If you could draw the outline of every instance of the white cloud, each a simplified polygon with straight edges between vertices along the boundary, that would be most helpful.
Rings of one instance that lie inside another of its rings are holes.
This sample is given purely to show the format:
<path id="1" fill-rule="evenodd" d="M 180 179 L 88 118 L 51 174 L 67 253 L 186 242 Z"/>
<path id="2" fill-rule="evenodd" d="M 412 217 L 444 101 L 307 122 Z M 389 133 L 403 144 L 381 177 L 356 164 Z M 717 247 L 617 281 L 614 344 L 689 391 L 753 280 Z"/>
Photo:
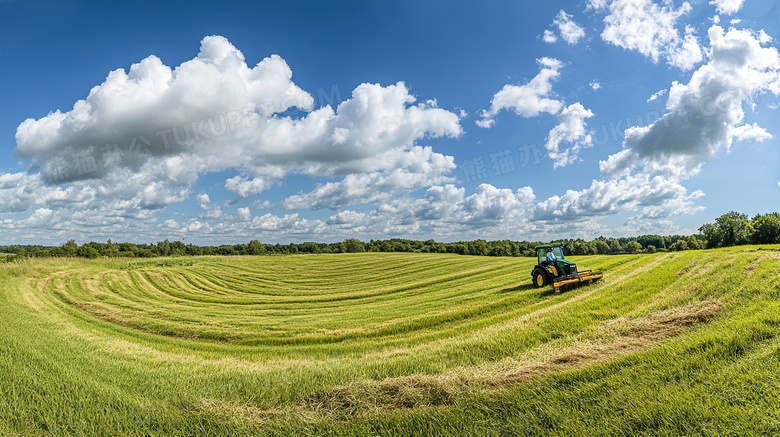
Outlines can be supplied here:
<path id="1" fill-rule="evenodd" d="M 755 121 L 752 125 L 746 124 L 732 128 L 731 134 L 740 141 L 744 141 L 752 143 L 759 143 L 772 138 L 772 135 L 763 128 L 759 127 Z"/>
<path id="2" fill-rule="evenodd" d="M 467 222 L 476 222 L 480 223 L 506 219 L 507 218 L 520 213 L 525 206 L 528 206 L 535 197 L 530 187 L 524 187 L 514 191 L 510 189 L 500 189 L 488 184 L 481 184 L 477 189 L 474 194 L 464 199 L 463 208 Z"/>
<path id="3" fill-rule="evenodd" d="M 744 0 L 711 0 L 710 4 L 715 6 L 719 14 L 720 13 L 729 15 L 739 11 L 744 3 Z"/>
<path id="4" fill-rule="evenodd" d="M 505 238 L 509 235 L 519 236 L 531 230 L 528 218 L 533 207 L 534 194 L 530 186 L 515 190 L 495 187 L 489 184 L 481 184 L 473 194 L 467 196 L 464 188 L 446 184 L 429 187 L 422 198 L 404 197 L 395 197 L 367 212 L 360 212 L 349 210 L 340 211 L 324 221 L 311 224 L 325 232 L 349 230 L 349 236 L 363 236 L 367 239 L 378 235 L 428 238 L 435 234 L 439 240 L 458 240 L 474 238 Z M 264 227 L 279 230 L 295 226 L 297 215 L 281 217 L 270 215 L 262 219 L 256 217 L 252 222 L 262 222 Z"/>
<path id="5" fill-rule="evenodd" d="M 274 231 L 274 233 L 283 233 L 293 235 L 300 235 L 321 234 L 325 229 L 326 225 L 324 221 L 320 220 L 313 220 L 302 218 L 297 214 L 287 214 L 282 217 L 269 213 L 259 217 L 254 217 L 251 221 L 246 224 L 247 229 L 253 230 L 253 236 L 256 231 Z"/>
<path id="6" fill-rule="evenodd" d="M 764 30 L 765 29 L 760 29 L 758 32 L 758 41 L 762 44 L 767 44 L 773 41 L 773 38 L 767 34 Z"/>
<path id="7" fill-rule="evenodd" d="M 641 217 L 652 218 L 666 217 L 679 214 L 689 214 L 699 211 L 700 207 L 694 206 L 691 201 L 704 194 L 698 191 L 688 196 L 686 188 L 673 178 L 641 174 L 612 180 L 594 180 L 590 187 L 579 191 L 569 190 L 562 196 L 553 196 L 544 201 L 538 203 L 534 212 L 534 218 L 538 220 L 575 220 L 584 217 L 609 215 L 624 211 L 641 209 Z"/>
<path id="8" fill-rule="evenodd" d="M 683 2 L 677 10 L 669 2 L 661 6 L 649 0 L 611 0 L 613 1 L 591 2 L 591 7 L 599 11 L 609 6 L 609 13 L 604 19 L 605 27 L 601 35 L 603 40 L 616 46 L 629 50 L 634 50 L 658 63 L 663 58 L 671 65 L 684 70 L 691 69 L 703 59 L 697 39 L 693 34 L 693 29 L 686 30 L 685 36 L 681 37 L 677 29 L 677 20 L 692 9 L 688 2 Z"/>
<path id="9" fill-rule="evenodd" d="M 591 134 L 587 132 L 585 119 L 593 117 L 593 112 L 585 108 L 581 103 L 578 102 L 563 109 L 558 116 L 558 124 L 550 130 L 546 140 L 545 147 L 548 151 L 548 155 L 554 162 L 554 168 L 562 167 L 577 161 L 580 150 L 593 147 L 593 142 Z"/>
<path id="10" fill-rule="evenodd" d="M 237 208 L 236 213 L 237 216 L 239 220 L 244 221 L 249 221 L 251 218 L 251 212 L 249 208 L 250 207 L 244 207 L 242 208 Z"/>
<path id="11" fill-rule="evenodd" d="M 128 74 L 121 70 L 112 71 L 104 83 L 94 88 L 86 99 L 78 101 L 68 113 L 55 112 L 39 120 L 28 119 L 17 128 L 17 153 L 40 164 L 51 163 L 54 158 L 73 159 L 74 154 L 85 153 L 90 159 L 87 172 L 72 171 L 64 181 L 100 178 L 120 167 L 138 170 L 148 163 L 170 156 L 180 157 L 178 171 L 184 176 L 239 168 L 248 179 L 230 183 L 237 189 L 251 184 L 247 193 L 256 192 L 273 180 L 293 171 L 315 174 L 344 174 L 355 171 L 371 171 L 373 158 L 391 150 L 412 146 L 416 140 L 427 137 L 458 136 L 462 131 L 457 114 L 438 108 L 434 100 L 417 104 L 403 82 L 385 87 L 374 84 L 361 84 L 353 91 L 351 98 L 339 104 L 336 109 L 326 106 L 312 111 L 313 98 L 291 82 L 292 72 L 282 58 L 275 55 L 265 59 L 252 69 L 247 66 L 242 53 L 222 37 L 208 37 L 203 40 L 199 56 L 172 70 L 152 56 L 132 66 Z M 103 159 L 110 153 L 106 146 L 119 143 L 121 155 L 106 165 Z M 300 108 L 305 116 L 296 118 L 274 115 L 291 108 Z"/>
<path id="12" fill-rule="evenodd" d="M 552 90 L 552 82 L 558 78 L 560 74 L 558 70 L 564 65 L 554 58 L 544 58 L 536 59 L 541 68 L 539 74 L 526 84 L 522 85 L 506 85 L 492 97 L 490 109 L 482 112 L 482 119 L 476 122 L 478 126 L 485 128 L 491 127 L 495 122 L 494 118 L 501 110 L 512 109 L 518 115 L 525 117 L 533 117 L 543 113 L 555 114 L 563 107 L 563 102 L 554 98 L 554 94 Z"/>
<path id="13" fill-rule="evenodd" d="M 39 208 L 34 211 L 31 216 L 24 220 L 20 223 L 27 226 L 36 227 L 47 226 L 53 216 L 53 209 L 42 207 L 44 208 Z"/>
<path id="14" fill-rule="evenodd" d="M 348 175 L 340 181 L 320 184 L 311 192 L 290 196 L 282 202 L 285 209 L 337 209 L 357 204 L 372 203 L 386 201 L 400 193 L 452 181 L 452 177 L 447 175 L 455 168 L 454 158 L 433 152 L 432 148 L 415 146 L 409 150 L 388 152 L 378 160 L 383 163 L 379 171 Z"/>
<path id="15" fill-rule="evenodd" d="M 671 220 L 665 219 L 650 219 L 639 216 L 633 216 L 628 218 L 624 224 L 613 231 L 615 236 L 625 236 L 634 237 L 638 235 L 670 235 L 674 234 L 681 235 L 687 235 L 694 234 L 698 231 L 694 229 L 685 230 Z"/>
<path id="16" fill-rule="evenodd" d="M 752 103 L 752 99 L 761 92 L 780 94 L 780 57 L 775 47 L 763 48 L 752 31 L 731 29 L 727 33 L 719 26 L 712 26 L 709 31 L 711 45 L 709 62 L 694 72 L 688 84 L 673 83 L 666 106 L 668 111 L 664 116 L 649 126 L 628 128 L 625 133 L 624 150 L 599 163 L 602 173 L 609 177 L 617 177 L 638 166 L 643 166 L 645 172 L 656 172 L 681 178 L 687 178 L 698 172 L 702 164 L 712 157 L 720 149 L 729 148 L 734 137 L 757 141 L 767 138 L 769 134 L 755 124 L 748 126 L 741 126 L 744 116 L 743 105 Z"/>
<path id="17" fill-rule="evenodd" d="M 361 228 L 370 223 L 370 219 L 367 214 L 349 210 L 345 210 L 339 212 L 328 219 L 328 225 L 343 226 L 349 228 Z"/>
<path id="18" fill-rule="evenodd" d="M 548 29 L 543 32 L 542 39 L 545 43 L 552 44 L 557 42 L 557 37 L 554 32 Z"/>
<path id="19" fill-rule="evenodd" d="M 230 191 L 236 193 L 239 197 L 244 198 L 250 197 L 266 190 L 268 186 L 263 178 L 261 177 L 250 179 L 244 176 L 236 176 L 225 180 L 225 188 Z"/>
<path id="20" fill-rule="evenodd" d="M 188 224 L 184 230 L 191 232 L 196 231 L 198 231 L 204 228 L 204 227 L 208 228 L 208 226 L 200 221 L 194 220 Z"/>
<path id="21" fill-rule="evenodd" d="M 589 84 L 594 91 L 598 90 L 603 87 L 602 86 L 600 83 L 596 82 L 592 82 Z"/>
<path id="22" fill-rule="evenodd" d="M 572 15 L 566 14 L 564 10 L 560 10 L 554 20 L 554 25 L 556 25 L 563 39 L 570 45 L 576 44 L 579 40 L 585 36 L 584 29 L 572 21 Z"/>
<path id="23" fill-rule="evenodd" d="M 350 98 L 337 105 L 314 109 L 313 97 L 292 82 L 292 71 L 281 57 L 274 55 L 249 68 L 242 53 L 221 36 L 203 38 L 199 56 L 172 69 L 153 55 L 132 66 L 129 71 L 116 70 L 67 112 L 56 111 L 40 119 L 27 119 L 16 128 L 17 154 L 32 161 L 33 168 L 30 173 L 0 174 L 0 212 L 23 212 L 35 207 L 56 210 L 61 227 L 92 226 L 107 233 L 121 229 L 127 233 L 127 219 L 153 220 L 160 210 L 190 197 L 192 187 L 203 174 L 231 171 L 239 174 L 226 180 L 225 187 L 245 199 L 280 183 L 289 174 L 334 177 L 381 173 L 390 185 L 394 179 L 416 174 L 416 184 L 447 182 L 446 177 L 436 177 L 421 168 L 432 165 L 443 169 L 441 160 L 453 159 L 439 154 L 413 153 L 417 141 L 426 138 L 461 136 L 460 115 L 437 107 L 435 100 L 418 102 L 403 82 L 392 85 L 362 84 L 354 89 Z M 222 217 L 222 211 L 202 192 L 195 199 L 204 211 L 201 219 Z M 190 231 L 206 232 L 208 222 L 183 224 Z M 298 218 L 297 233 L 305 223 L 319 223 Z"/>
<path id="24" fill-rule="evenodd" d="M 607 4 L 608 6 L 610 0 L 588 0 L 587 3 L 586 9 L 600 11 L 607 7 Z"/>
<path id="25" fill-rule="evenodd" d="M 423 198 L 405 201 L 402 200 L 392 207 L 395 211 L 406 212 L 408 219 L 404 220 L 404 215 L 396 226 L 414 222 L 418 226 L 434 227 L 448 232 L 465 234 L 475 229 L 491 226 L 519 226 L 527 222 L 528 214 L 535 196 L 531 187 L 524 187 L 514 191 L 506 188 L 497 188 L 489 184 L 480 184 L 472 195 L 466 197 L 464 188 L 449 184 L 442 186 L 435 186 L 428 189 Z"/>
<path id="26" fill-rule="evenodd" d="M 668 90 L 667 89 L 663 89 L 659 91 L 650 96 L 647 100 L 647 103 L 654 101 L 663 96 L 667 93 Z"/>
<path id="27" fill-rule="evenodd" d="M 686 32 L 684 37 L 678 45 L 668 51 L 667 58 L 670 64 L 686 71 L 694 68 L 696 64 L 700 63 L 703 59 L 702 51 L 697 38 L 692 34 L 696 31 L 691 27 L 686 25 Z"/>

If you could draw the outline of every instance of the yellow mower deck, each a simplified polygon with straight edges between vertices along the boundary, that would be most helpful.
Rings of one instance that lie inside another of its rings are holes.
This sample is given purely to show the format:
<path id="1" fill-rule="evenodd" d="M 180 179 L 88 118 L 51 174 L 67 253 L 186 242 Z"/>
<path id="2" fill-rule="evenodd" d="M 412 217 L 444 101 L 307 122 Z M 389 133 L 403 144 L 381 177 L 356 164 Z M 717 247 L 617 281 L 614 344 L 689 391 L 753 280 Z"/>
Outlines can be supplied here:
<path id="1" fill-rule="evenodd" d="M 570 286 L 589 284 L 603 278 L 603 272 L 593 272 L 588 270 L 577 273 L 577 275 L 564 276 L 553 279 L 554 290 L 556 293 L 562 291 L 562 288 L 567 288 Z"/>

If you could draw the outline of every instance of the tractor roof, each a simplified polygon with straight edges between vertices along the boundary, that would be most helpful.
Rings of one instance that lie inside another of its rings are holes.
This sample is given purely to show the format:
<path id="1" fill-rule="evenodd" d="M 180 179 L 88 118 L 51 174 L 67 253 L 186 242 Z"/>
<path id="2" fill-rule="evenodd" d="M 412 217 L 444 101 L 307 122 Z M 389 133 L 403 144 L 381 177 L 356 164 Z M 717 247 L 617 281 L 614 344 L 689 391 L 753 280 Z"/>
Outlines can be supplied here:
<path id="1" fill-rule="evenodd" d="M 564 245 L 561 243 L 553 243 L 551 244 L 535 246 L 537 247 L 535 249 L 545 248 L 549 248 L 560 247 Z"/>

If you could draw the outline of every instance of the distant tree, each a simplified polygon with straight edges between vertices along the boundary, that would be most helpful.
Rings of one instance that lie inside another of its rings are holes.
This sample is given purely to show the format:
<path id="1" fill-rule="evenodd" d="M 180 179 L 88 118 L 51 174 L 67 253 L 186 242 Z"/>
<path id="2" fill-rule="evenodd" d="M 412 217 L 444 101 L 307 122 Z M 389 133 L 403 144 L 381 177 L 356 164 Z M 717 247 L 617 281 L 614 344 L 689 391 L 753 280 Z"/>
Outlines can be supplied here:
<path id="1" fill-rule="evenodd" d="M 655 246 L 657 250 L 657 248 L 662 248 L 666 247 L 665 244 L 665 238 L 661 236 L 657 235 L 641 235 L 636 238 L 636 241 L 640 244 L 645 248 L 651 245 Z"/>
<path id="2" fill-rule="evenodd" d="M 645 250 L 646 253 L 651 254 L 656 253 L 656 246 L 652 245 L 648 245 Z"/>
<path id="3" fill-rule="evenodd" d="M 220 245 L 216 250 L 219 255 L 234 255 L 235 253 L 234 247 L 231 245 Z"/>
<path id="4" fill-rule="evenodd" d="M 112 243 L 111 239 L 109 238 L 105 246 L 105 255 L 115 257 L 119 250 L 116 244 Z"/>
<path id="5" fill-rule="evenodd" d="M 608 254 L 610 253 L 610 249 L 608 243 L 600 239 L 596 240 L 595 240 L 592 244 L 595 249 L 597 254 Z"/>
<path id="6" fill-rule="evenodd" d="M 609 246 L 610 246 L 610 253 L 613 254 L 618 254 L 623 252 L 623 248 L 618 240 L 612 240 Z"/>
<path id="7" fill-rule="evenodd" d="M 157 256 L 157 254 L 151 250 L 149 249 L 142 249 L 137 252 L 137 256 L 139 257 L 146 258 L 151 258 Z"/>
<path id="8" fill-rule="evenodd" d="M 634 241 L 631 241 L 627 243 L 625 247 L 625 251 L 631 254 L 635 254 L 640 252 L 642 251 L 642 247 L 638 242 Z"/>
<path id="9" fill-rule="evenodd" d="M 706 224 L 699 228 L 699 230 L 707 241 L 707 247 L 711 248 L 722 247 L 728 247 L 738 245 L 748 244 L 751 240 L 752 230 L 751 224 L 746 214 L 731 211 L 717 218 L 715 224 Z"/>
<path id="10" fill-rule="evenodd" d="M 186 245 L 186 254 L 190 256 L 196 256 L 203 255 L 203 249 L 190 243 Z"/>
<path id="11" fill-rule="evenodd" d="M 691 250 L 695 250 L 702 249 L 704 246 L 704 242 L 695 235 L 691 235 L 685 240 L 689 249 Z"/>
<path id="12" fill-rule="evenodd" d="M 751 220 L 752 232 L 751 242 L 755 244 L 769 244 L 780 243 L 780 214 L 776 212 L 763 215 L 758 214 Z"/>
<path id="13" fill-rule="evenodd" d="M 157 249 L 158 253 L 162 256 L 167 256 L 171 255 L 171 245 L 168 239 L 165 240 L 157 243 Z"/>
<path id="14" fill-rule="evenodd" d="M 186 254 L 186 247 L 183 242 L 177 240 L 171 243 L 170 244 L 171 255 L 176 256 L 182 256 Z"/>
<path id="15" fill-rule="evenodd" d="M 300 252 L 307 253 L 312 253 L 312 254 L 321 252 L 318 244 L 314 242 L 305 242 L 301 244 L 300 243 L 299 248 L 298 248 Z"/>
<path id="16" fill-rule="evenodd" d="M 573 247 L 570 247 L 571 253 L 573 255 L 587 255 L 593 253 L 594 250 L 592 249 L 590 244 L 584 240 L 579 239 L 574 242 Z"/>
<path id="17" fill-rule="evenodd" d="M 259 255 L 265 253 L 266 251 L 265 247 L 260 241 L 256 240 L 250 240 L 250 241 L 247 246 L 247 253 L 251 255 Z"/>
<path id="18" fill-rule="evenodd" d="M 343 241 L 346 249 L 345 252 L 352 253 L 361 253 L 365 251 L 365 246 L 363 242 L 354 238 L 349 238 Z"/>
<path id="19" fill-rule="evenodd" d="M 90 259 L 94 259 L 98 258 L 101 254 L 97 250 L 89 246 L 85 245 L 78 248 L 75 254 L 80 257 Z"/>
<path id="20" fill-rule="evenodd" d="M 78 248 L 78 246 L 75 241 L 76 240 L 71 239 L 62 245 L 62 248 L 66 256 L 76 256 L 76 252 Z"/>

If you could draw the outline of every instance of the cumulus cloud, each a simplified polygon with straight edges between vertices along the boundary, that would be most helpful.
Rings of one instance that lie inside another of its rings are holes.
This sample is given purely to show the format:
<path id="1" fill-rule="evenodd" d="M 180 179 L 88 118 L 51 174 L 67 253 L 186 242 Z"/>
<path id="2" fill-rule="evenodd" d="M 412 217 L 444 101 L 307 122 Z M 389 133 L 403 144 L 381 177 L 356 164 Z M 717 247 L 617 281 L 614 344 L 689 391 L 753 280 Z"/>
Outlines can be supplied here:
<path id="1" fill-rule="evenodd" d="M 700 197 L 704 193 L 698 192 L 689 195 L 686 188 L 673 178 L 642 174 L 613 180 L 594 180 L 588 188 L 579 191 L 569 190 L 562 196 L 553 196 L 537 204 L 533 214 L 536 220 L 574 220 L 584 217 L 609 215 L 628 210 L 641 209 L 641 216 L 647 218 L 665 217 L 678 214 L 693 213 L 701 209 L 692 204 L 693 199 Z"/>
<path id="2" fill-rule="evenodd" d="M 416 147 L 416 142 L 426 138 L 461 136 L 460 115 L 438 107 L 435 100 L 418 102 L 403 82 L 387 86 L 365 83 L 356 87 L 346 101 L 317 108 L 311 95 L 292 82 L 292 71 L 282 58 L 273 54 L 250 68 L 242 53 L 222 36 L 204 37 L 198 56 L 172 69 L 152 55 L 129 68 L 114 70 L 68 111 L 55 111 L 40 119 L 27 119 L 16 128 L 16 154 L 33 162 L 30 173 L 0 174 L 0 210 L 22 212 L 34 207 L 56 209 L 68 223 L 94 223 L 100 216 L 105 229 L 117 229 L 130 217 L 152 219 L 156 211 L 191 197 L 191 189 L 204 173 L 232 172 L 223 185 L 240 199 L 252 197 L 279 183 L 289 174 L 337 178 L 380 173 L 389 185 L 396 179 L 414 174 L 416 187 L 448 181 L 432 174 L 452 167 L 451 159 Z M 219 218 L 223 213 L 203 192 L 195 198 L 207 218 Z M 190 223 L 181 229 L 204 230 L 207 223 Z M 425 172 L 428 165 L 439 169 Z"/>
<path id="3" fill-rule="evenodd" d="M 250 207 L 245 207 L 241 208 L 237 208 L 236 213 L 238 219 L 242 221 L 249 221 L 251 218 L 251 212 L 249 208 Z"/>
<path id="4" fill-rule="evenodd" d="M 516 190 L 497 188 L 489 184 L 480 184 L 472 195 L 465 196 L 465 190 L 461 187 L 457 187 L 451 184 L 429 188 L 422 199 L 415 199 L 400 207 L 416 219 L 412 222 L 431 222 L 436 223 L 440 226 L 447 226 L 461 229 L 494 225 L 501 223 L 515 223 L 519 224 L 527 220 L 527 211 L 531 206 L 535 196 L 531 187 L 524 187 Z"/>
<path id="5" fill-rule="evenodd" d="M 594 81 L 589 84 L 594 91 L 596 91 L 603 87 L 602 86 L 600 83 Z"/>
<path id="6" fill-rule="evenodd" d="M 710 4 L 715 6 L 719 14 L 720 13 L 729 15 L 739 11 L 744 3 L 744 0 L 711 0 Z"/>
<path id="7" fill-rule="evenodd" d="M 348 175 L 341 180 L 318 185 L 312 192 L 290 196 L 282 202 L 285 209 L 339 209 L 351 205 L 386 201 L 400 193 L 452 181 L 452 177 L 447 175 L 455 168 L 454 158 L 433 152 L 432 148 L 416 146 L 409 150 L 388 152 L 378 160 L 383 163 L 380 171 Z"/>
<path id="8" fill-rule="evenodd" d="M 264 191 L 268 188 L 268 185 L 262 177 L 250 179 L 244 176 L 236 176 L 226 180 L 225 185 L 226 189 L 235 193 L 241 198 L 245 198 L 253 196 Z"/>
<path id="9" fill-rule="evenodd" d="M 555 114 L 562 108 L 563 102 L 555 98 L 552 88 L 552 82 L 560 76 L 559 70 L 564 65 L 556 59 L 544 57 L 536 60 L 540 67 L 540 73 L 526 84 L 520 85 L 507 84 L 497 93 L 492 97 L 490 109 L 482 112 L 482 119 L 476 122 L 478 126 L 485 128 L 492 127 L 495 123 L 494 117 L 502 110 L 511 109 L 518 115 L 525 117 L 534 117 L 542 113 Z"/>
<path id="10" fill-rule="evenodd" d="M 557 42 L 557 37 L 554 32 L 548 29 L 543 32 L 542 39 L 545 43 L 552 44 Z"/>
<path id="11" fill-rule="evenodd" d="M 465 189 L 451 184 L 430 186 L 421 198 L 405 196 L 395 197 L 366 212 L 347 210 L 340 211 L 317 225 L 330 230 L 350 229 L 350 235 L 373 238 L 377 235 L 429 238 L 433 235 L 442 240 L 451 240 L 475 238 L 504 238 L 508 235 L 518 235 L 529 231 L 531 227 L 528 220 L 535 196 L 530 186 L 514 190 L 482 183 L 472 194 L 467 195 Z M 280 217 L 271 215 L 265 220 L 280 224 L 279 229 L 289 226 L 294 226 L 295 220 L 289 219 L 285 221 Z"/>
<path id="12" fill-rule="evenodd" d="M 569 190 L 562 196 L 553 196 L 537 204 L 534 214 L 535 219 L 549 221 L 568 221 L 584 217 L 597 217 L 625 211 L 639 211 L 630 221 L 633 226 L 645 226 L 652 221 L 663 220 L 678 214 L 692 214 L 702 210 L 693 202 L 705 194 L 700 191 L 689 192 L 680 182 L 693 176 L 719 150 L 729 147 L 734 139 L 751 142 L 759 142 L 771 138 L 771 134 L 756 124 L 744 124 L 744 105 L 752 105 L 754 96 L 766 92 L 780 94 L 780 57 L 776 48 L 762 48 L 758 34 L 747 30 L 724 29 L 716 25 L 709 28 L 709 61 L 695 71 L 687 84 L 672 83 L 666 105 L 667 113 L 650 125 L 630 127 L 625 132 L 624 149 L 600 163 L 600 170 L 607 180 L 594 180 L 590 187 L 579 191 Z M 664 94 L 659 91 L 649 102 Z"/>
<path id="13" fill-rule="evenodd" d="M 365 225 L 370 223 L 370 219 L 368 215 L 364 213 L 349 210 L 345 210 L 337 213 L 330 217 L 327 222 L 329 225 L 342 226 L 346 225 L 349 229 L 364 228 Z"/>
<path id="14" fill-rule="evenodd" d="M 645 171 L 656 172 L 683 178 L 689 177 L 698 172 L 702 164 L 708 160 L 720 149 L 729 148 L 734 138 L 752 141 L 760 141 L 769 137 L 768 132 L 756 125 L 743 126 L 744 112 L 743 106 L 750 103 L 757 94 L 764 92 L 780 94 L 780 57 L 775 47 L 764 48 L 752 31 L 731 29 L 727 32 L 717 24 L 709 29 L 710 44 L 710 61 L 695 71 L 687 84 L 674 83 L 670 89 L 666 107 L 668 112 L 650 126 L 627 128 L 622 151 L 599 163 L 602 173 L 609 177 L 617 177 L 638 166 L 643 166 Z"/>
<path id="15" fill-rule="evenodd" d="M 584 29 L 575 23 L 572 19 L 572 15 L 567 14 L 564 10 L 560 10 L 556 16 L 553 23 L 558 29 L 563 39 L 570 45 L 576 44 L 579 40 L 585 36 Z"/>
<path id="16" fill-rule="evenodd" d="M 577 161 L 580 150 L 593 147 L 593 142 L 591 134 L 587 132 L 585 119 L 593 117 L 593 112 L 586 108 L 578 102 L 563 109 L 558 116 L 558 124 L 552 128 L 547 137 L 545 147 L 548 151 L 548 155 L 554 162 L 554 168 L 562 167 Z"/>
<path id="17" fill-rule="evenodd" d="M 162 156 L 186 156 L 184 164 L 188 172 L 210 172 L 237 168 L 253 179 L 259 176 L 278 178 L 295 168 L 314 173 L 346 173 L 356 170 L 368 171 L 373 157 L 394 149 L 412 146 L 415 140 L 427 137 L 458 136 L 462 132 L 457 114 L 438 108 L 434 100 L 417 104 L 403 82 L 385 87 L 375 84 L 361 84 L 353 91 L 351 98 L 333 108 L 329 105 L 312 111 L 314 98 L 292 82 L 292 72 L 281 57 L 272 55 L 251 68 L 246 65 L 243 54 L 223 37 L 204 37 L 198 57 L 172 69 L 153 56 L 133 65 L 128 73 L 121 69 L 111 72 L 104 83 L 93 88 L 86 99 L 78 101 L 70 112 L 55 112 L 39 120 L 28 119 L 18 127 L 16 153 L 39 164 L 51 163 L 54 158 L 76 159 L 83 154 L 88 162 L 85 171 L 71 171 L 68 179 L 101 178 L 107 171 L 128 166 L 136 170 Z M 299 108 L 305 115 L 299 118 L 279 115 L 292 108 Z M 110 146 L 119 143 L 121 153 L 113 157 Z M 250 191 L 257 191 L 262 184 L 254 180 Z M 232 184 L 239 188 L 241 180 Z"/>
<path id="18" fill-rule="evenodd" d="M 488 184 L 481 184 L 477 189 L 474 194 L 465 198 L 463 202 L 463 211 L 466 222 L 488 223 L 492 221 L 503 220 L 515 215 L 521 214 L 522 209 L 533 201 L 535 197 L 533 190 L 529 187 L 524 187 L 514 191 L 510 189 L 500 189 Z"/>
<path id="19" fill-rule="evenodd" d="M 731 134 L 738 140 L 753 143 L 759 143 L 772 138 L 771 134 L 754 122 L 751 126 L 747 124 L 732 128 Z"/>
<path id="20" fill-rule="evenodd" d="M 682 37 L 677 28 L 677 22 L 680 17 L 690 12 L 692 8 L 688 2 L 684 2 L 677 10 L 669 2 L 661 6 L 650 0 L 607 0 L 596 2 L 590 1 L 589 6 L 598 11 L 608 9 L 609 13 L 604 19 L 605 27 L 601 35 L 604 41 L 624 49 L 636 51 L 649 58 L 654 62 L 664 59 L 671 65 L 684 70 L 690 70 L 704 58 L 693 29 L 688 27 Z"/>

